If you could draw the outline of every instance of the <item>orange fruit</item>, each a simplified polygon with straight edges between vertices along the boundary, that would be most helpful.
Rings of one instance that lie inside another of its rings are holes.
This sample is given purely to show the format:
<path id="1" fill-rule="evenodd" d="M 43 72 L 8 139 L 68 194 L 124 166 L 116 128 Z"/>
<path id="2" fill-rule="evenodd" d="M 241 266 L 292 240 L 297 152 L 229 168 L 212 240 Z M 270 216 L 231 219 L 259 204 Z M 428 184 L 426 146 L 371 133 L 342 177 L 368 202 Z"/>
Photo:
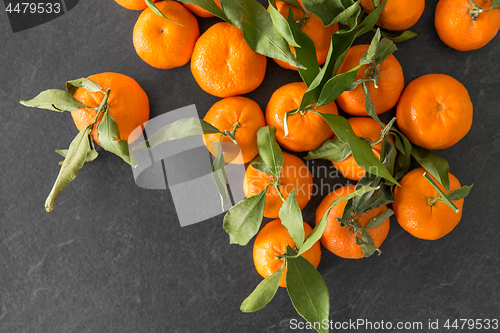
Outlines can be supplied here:
<path id="1" fill-rule="evenodd" d="M 382 10 L 379 18 L 376 24 L 383 28 L 394 31 L 399 31 L 408 29 L 416 23 L 420 19 L 425 7 L 425 0 L 388 0 Z M 361 6 L 369 12 L 375 9 L 372 0 L 361 0 L 360 2 Z"/>
<path id="2" fill-rule="evenodd" d="M 364 258 L 364 255 L 361 246 L 356 244 L 356 238 L 354 234 L 354 229 L 350 226 L 341 227 L 341 223 L 336 220 L 336 218 L 342 218 L 343 212 L 348 201 L 344 201 L 332 207 L 327 217 L 327 226 L 320 240 L 322 245 L 331 252 L 343 258 L 354 259 Z M 316 224 L 318 224 L 332 202 L 355 191 L 355 185 L 347 185 L 333 191 L 325 197 L 317 209 L 316 214 Z M 375 246 L 379 248 L 388 235 L 390 224 L 390 217 L 380 225 L 366 230 L 372 239 Z M 360 226 L 366 227 L 370 220 L 386 211 L 386 205 L 370 210 L 356 217 L 355 220 Z M 361 237 L 361 231 L 358 230 L 358 237 Z"/>
<path id="3" fill-rule="evenodd" d="M 296 198 L 299 206 L 302 210 L 307 204 L 311 198 L 313 189 L 313 182 L 312 175 L 304 162 L 298 157 L 289 153 L 283 152 L 283 165 L 279 180 L 280 180 L 280 190 L 285 200 L 293 189 L 296 188 Z M 257 194 L 264 190 L 269 183 L 273 180 L 273 177 L 249 165 L 246 171 L 243 183 L 243 189 L 247 198 Z M 278 218 L 280 209 L 283 202 L 278 193 L 272 184 L 268 189 L 266 194 L 265 203 L 264 216 L 270 218 Z"/>
<path id="4" fill-rule="evenodd" d="M 132 10 L 143 10 L 149 7 L 147 5 L 145 1 L 146 0 L 115 0 L 118 4 L 125 8 Z M 153 0 L 155 3 L 161 0 Z"/>
<path id="5" fill-rule="evenodd" d="M 350 117 L 348 120 L 354 132 L 357 136 L 370 141 L 371 142 L 375 142 L 380 138 L 383 127 L 381 127 L 372 117 Z M 359 166 L 352 155 L 351 155 L 341 162 L 331 162 L 343 176 L 351 180 L 358 181 L 363 178 L 366 172 L 364 169 Z M 372 147 L 372 150 L 375 156 L 380 160 L 380 154 L 382 149 L 383 141 Z M 393 136 L 389 136 L 389 140 L 394 142 Z"/>
<path id="6" fill-rule="evenodd" d="M 378 88 L 375 88 L 374 83 L 370 81 L 366 83 L 372 101 L 375 107 L 376 113 L 380 114 L 389 110 L 395 106 L 404 88 L 404 78 L 401 66 L 394 56 L 390 55 L 383 62 L 380 67 L 378 79 Z M 336 100 L 338 106 L 347 113 L 357 116 L 366 116 L 365 99 L 361 84 L 352 90 L 343 92 Z M 342 64 L 339 69 L 338 73 L 343 73 L 348 71 L 358 65 L 362 56 L 368 49 L 369 45 L 364 44 L 354 46 L 350 48 Z M 357 70 L 356 80 L 362 79 L 368 66 L 363 66 Z"/>
<path id="7" fill-rule="evenodd" d="M 191 66 L 192 73 L 196 81 L 203 90 L 210 94 L 223 98 L 238 95 L 242 95 L 252 91 L 258 87 L 262 82 L 265 75 L 267 59 L 266 57 L 253 51 L 246 42 L 240 29 L 228 23 L 222 22 L 212 26 L 200 37 L 196 43 L 192 57 Z"/>
<path id="8" fill-rule="evenodd" d="M 215 16 L 206 10 L 196 5 L 192 4 L 184 3 L 183 5 L 187 8 L 194 14 L 200 17 L 206 18 L 213 17 Z M 215 3 L 220 7 L 221 7 L 220 2 L 220 0 L 214 0 Z"/>
<path id="9" fill-rule="evenodd" d="M 428 149 L 443 149 L 452 146 L 465 136 L 471 128 L 473 116 L 473 107 L 467 89 L 457 80 L 447 75 L 441 74 L 428 74 L 413 80 L 405 89 L 398 103 L 396 115 L 398 127 L 412 143 Z"/>
<path id="10" fill-rule="evenodd" d="M 109 114 L 114 120 L 118 128 L 121 140 L 126 140 L 130 143 L 136 140 L 142 131 L 137 131 L 132 133 L 137 127 L 144 126 L 149 118 L 149 101 L 145 92 L 135 80 L 125 75 L 121 74 L 108 72 L 92 75 L 87 78 L 100 85 L 103 91 L 110 89 L 110 94 L 108 99 L 109 109 Z M 96 116 L 96 110 L 89 108 L 81 108 L 71 113 L 72 117 L 76 126 L 79 131 L 92 124 Z M 104 94 L 100 92 L 90 92 L 82 88 L 78 88 L 74 94 L 75 98 L 84 104 L 90 107 L 98 107 L 104 98 Z M 97 125 L 92 132 L 93 139 L 98 143 Z M 103 116 L 101 115 L 97 124 Z"/>
<path id="11" fill-rule="evenodd" d="M 295 244 L 288 232 L 279 219 L 267 223 L 260 231 L 256 237 L 254 244 L 253 252 L 254 264 L 258 273 L 263 277 L 266 278 L 284 266 L 284 259 L 278 259 L 277 257 L 286 253 L 287 245 L 289 245 L 292 249 L 295 248 Z M 321 258 L 321 247 L 318 241 L 313 246 L 302 255 L 306 259 L 317 269 Z M 279 283 L 280 287 L 286 287 L 286 267 Z M 308 224 L 304 222 L 305 237 L 313 230 Z"/>
<path id="12" fill-rule="evenodd" d="M 165 16 L 180 24 L 177 24 L 157 15 L 149 8 L 143 11 L 139 17 L 134 27 L 133 34 L 133 42 L 135 50 L 141 59 L 153 67 L 163 69 L 168 69 L 183 66 L 190 60 L 194 47 L 195 43 L 199 36 L 199 30 L 198 23 L 193 14 L 182 5 L 174 1 L 163 1 L 156 4 L 158 8 Z"/>
<path id="13" fill-rule="evenodd" d="M 407 173 L 400 182 L 400 187 L 395 187 L 394 195 L 395 199 L 392 205 L 396 218 L 401 227 L 417 238 L 429 240 L 434 240 L 442 237 L 449 233 L 459 222 L 461 218 L 464 199 L 457 200 L 453 202 L 460 211 L 456 213 L 442 201 L 438 200 L 434 202 L 434 200 L 439 194 L 424 177 L 425 169 L 420 167 Z M 450 192 L 462 187 L 456 177 L 449 173 L 450 187 Z M 431 177 L 445 193 L 444 189 L 431 175 Z"/>
<path id="14" fill-rule="evenodd" d="M 305 82 L 296 82 L 284 85 L 275 91 L 271 97 L 266 108 L 266 121 L 269 126 L 276 127 L 276 139 L 279 144 L 287 149 L 298 152 L 309 151 L 318 148 L 321 144 L 332 136 L 333 132 L 328 124 L 321 115 L 311 112 L 297 113 L 288 117 L 288 136 L 285 137 L 285 127 L 284 118 L 287 111 L 291 111 L 299 108 L 303 96 L 307 89 Z M 326 114 L 338 114 L 337 108 L 334 102 L 314 110 Z"/>
<path id="15" fill-rule="evenodd" d="M 294 20 L 298 20 L 302 31 L 310 37 L 314 44 L 319 65 L 323 65 L 326 60 L 331 42 L 331 35 L 336 32 L 339 28 L 337 23 L 324 27 L 320 18 L 313 14 L 306 11 L 305 14 L 300 9 L 281 1 L 276 1 L 276 9 L 286 18 L 288 18 L 289 8 L 291 7 L 294 14 Z M 297 70 L 297 68 L 283 61 L 275 59 L 276 63 L 282 67 L 288 69 Z M 295 54 L 294 48 L 290 46 L 291 50 Z M 300 5 L 304 8 L 301 0 L 299 0 Z"/>
<path id="16" fill-rule="evenodd" d="M 224 161 L 240 164 L 248 163 L 258 155 L 257 138 L 256 134 L 258 129 L 266 125 L 264 115 L 258 104 L 249 98 L 238 96 L 236 97 L 229 97 L 216 102 L 207 113 L 204 120 L 211 124 L 222 132 L 227 131 L 231 132 L 235 129 L 235 137 L 238 145 L 237 147 L 228 136 L 222 137 Z M 221 134 L 208 134 L 203 136 L 204 143 L 213 155 L 217 157 L 217 150 L 218 144 Z"/>
<path id="17" fill-rule="evenodd" d="M 500 28 L 500 8 L 496 8 L 484 13 L 476 13 L 472 5 L 469 0 L 440 0 L 436 6 L 435 17 L 435 27 L 440 38 L 444 43 L 453 48 L 462 51 L 466 51 L 478 49 L 484 46 L 494 38 Z M 492 4 L 492 0 L 474 0 L 475 4 L 484 10 L 488 10 Z"/>

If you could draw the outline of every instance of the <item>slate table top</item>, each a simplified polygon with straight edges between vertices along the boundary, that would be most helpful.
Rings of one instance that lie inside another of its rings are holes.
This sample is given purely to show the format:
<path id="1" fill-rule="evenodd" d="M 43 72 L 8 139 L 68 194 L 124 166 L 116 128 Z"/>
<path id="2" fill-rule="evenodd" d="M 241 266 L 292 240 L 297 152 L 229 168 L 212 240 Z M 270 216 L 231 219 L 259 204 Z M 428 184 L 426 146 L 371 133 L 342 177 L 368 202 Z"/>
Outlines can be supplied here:
<path id="1" fill-rule="evenodd" d="M 243 247 L 230 244 L 222 225 L 222 214 L 202 223 L 180 228 L 169 190 L 146 190 L 136 186 L 130 167 L 113 155 L 103 152 L 97 160 L 84 166 L 76 180 L 65 189 L 52 213 L 45 213 L 44 202 L 58 172 L 60 158 L 53 149 L 66 148 L 77 132 L 69 115 L 22 107 L 18 102 L 49 88 L 64 89 L 64 81 L 107 71 L 119 72 L 133 77 L 146 91 L 150 100 L 151 118 L 194 103 L 202 116 L 218 99 L 202 91 L 193 79 L 188 65 L 170 70 L 153 69 L 138 58 L 132 44 L 132 31 L 139 12 L 126 10 L 111 0 L 85 0 L 61 17 L 29 30 L 13 33 L 3 8 L 0 4 L 0 90 L 1 185 L 0 202 L 0 333 L 23 332 L 293 332 L 292 321 L 304 322 L 295 311 L 285 290 L 281 289 L 266 308 L 254 314 L 243 314 L 239 309 L 240 304 L 261 280 L 253 266 L 251 245 Z M 420 241 L 404 231 L 393 217 L 388 238 L 382 247 L 382 255 L 360 260 L 341 259 L 324 250 L 319 269 L 329 288 L 331 301 L 331 320 L 341 323 L 363 319 L 373 322 L 422 322 L 424 327 L 413 332 L 431 332 L 428 323 L 438 321 L 442 332 L 447 319 L 500 319 L 499 204 L 497 165 L 500 161 L 500 84 L 500 37 L 481 49 L 464 53 L 451 49 L 439 40 L 433 24 L 436 1 L 427 1 L 424 14 L 414 28 L 422 30 L 419 38 L 399 44 L 395 55 L 403 67 L 406 84 L 425 73 L 445 73 L 461 81 L 469 91 L 474 107 L 474 122 L 469 134 L 453 147 L 437 152 L 449 161 L 452 173 L 464 184 L 474 184 L 473 192 L 466 199 L 461 222 L 449 235 L 437 241 Z M 269 59 L 265 82 L 249 95 L 264 109 L 273 91 L 283 84 L 301 80 L 296 72 L 284 70 Z M 313 224 L 313 214 L 322 197 L 317 197 L 305 209 L 306 219 Z M 219 20 L 199 19 L 201 32 Z M 361 328 L 341 331 L 372 331 Z M 453 328 L 449 332 L 467 331 Z"/>

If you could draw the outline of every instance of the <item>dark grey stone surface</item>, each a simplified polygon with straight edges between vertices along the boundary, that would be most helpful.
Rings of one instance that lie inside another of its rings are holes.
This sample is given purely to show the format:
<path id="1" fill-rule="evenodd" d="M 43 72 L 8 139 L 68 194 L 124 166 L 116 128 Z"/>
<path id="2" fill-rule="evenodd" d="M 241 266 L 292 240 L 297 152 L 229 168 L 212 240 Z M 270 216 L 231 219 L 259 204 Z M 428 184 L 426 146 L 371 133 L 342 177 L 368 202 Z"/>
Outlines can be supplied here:
<path id="1" fill-rule="evenodd" d="M 52 213 L 45 213 L 44 201 L 58 173 L 60 157 L 53 150 L 66 147 L 77 132 L 69 115 L 25 108 L 17 102 L 50 88 L 64 89 L 64 81 L 107 71 L 119 72 L 135 78 L 149 95 L 152 117 L 194 103 L 202 115 L 218 99 L 203 92 L 194 81 L 188 66 L 170 70 L 156 70 L 138 59 L 132 44 L 132 28 L 140 12 L 128 11 L 110 0 L 84 0 L 65 15 L 38 27 L 14 34 L 9 27 L 4 8 L 0 6 L 0 106 L 1 174 L 0 215 L 0 332 L 104 332 L 289 332 L 291 318 L 301 321 L 283 288 L 265 309 L 253 314 L 240 313 L 238 306 L 261 280 L 253 266 L 251 245 L 244 247 L 230 245 L 222 226 L 222 215 L 205 222 L 183 228 L 179 226 L 169 190 L 144 190 L 136 186 L 129 166 L 113 155 L 103 152 L 96 161 L 86 164 L 75 181 L 65 189 Z M 426 333 L 428 320 L 467 319 L 500 318 L 498 237 L 500 233 L 498 199 L 500 137 L 498 127 L 500 120 L 500 37 L 480 50 L 463 53 L 449 48 L 440 41 L 433 27 L 435 1 L 427 1 L 426 12 L 416 26 L 423 31 L 417 39 L 399 44 L 395 55 L 403 67 L 406 83 L 426 73 L 445 73 L 461 81 L 469 91 L 474 107 L 474 123 L 468 135 L 453 147 L 438 153 L 449 160 L 452 172 L 464 184 L 474 183 L 474 189 L 465 202 L 462 221 L 450 234 L 438 241 L 423 241 L 410 236 L 392 218 L 390 234 L 382 247 L 383 255 L 361 260 L 343 260 L 324 250 L 319 269 L 329 287 L 331 298 L 331 319 L 340 322 L 362 319 L 395 323 L 399 321 L 422 322 Z M 248 95 L 264 108 L 273 91 L 284 83 L 300 80 L 296 73 L 284 70 L 270 60 L 264 84 Z M 322 196 L 312 200 L 305 211 L 306 220 L 312 223 L 315 210 Z M 202 31 L 218 20 L 199 20 Z"/>

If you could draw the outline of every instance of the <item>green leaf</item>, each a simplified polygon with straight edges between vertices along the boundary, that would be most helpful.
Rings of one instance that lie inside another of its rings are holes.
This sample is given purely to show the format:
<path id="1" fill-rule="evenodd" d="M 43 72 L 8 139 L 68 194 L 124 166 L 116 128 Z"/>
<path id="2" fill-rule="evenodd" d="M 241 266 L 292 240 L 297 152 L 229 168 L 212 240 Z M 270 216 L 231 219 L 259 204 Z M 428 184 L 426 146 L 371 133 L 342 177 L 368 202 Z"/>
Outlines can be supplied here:
<path id="1" fill-rule="evenodd" d="M 371 197 L 372 198 L 376 189 L 380 184 L 381 178 L 375 175 L 369 173 L 365 173 L 365 174 L 357 183 L 355 189 L 358 189 L 366 187 L 372 187 L 373 189 L 372 191 L 368 191 L 353 198 L 353 211 L 358 213 L 364 209 L 364 207 Z"/>
<path id="2" fill-rule="evenodd" d="M 346 119 L 340 116 L 332 114 L 322 114 L 320 113 L 330 126 L 339 139 L 346 143 L 348 143 L 354 158 L 358 165 L 368 172 L 384 178 L 393 183 L 399 186 L 399 184 L 388 171 L 384 165 L 378 159 L 373 153 L 370 144 L 356 136 L 349 123 Z"/>
<path id="3" fill-rule="evenodd" d="M 195 135 L 212 134 L 222 133 L 218 129 L 202 119 L 196 118 L 182 118 L 157 130 L 147 141 L 135 145 L 132 151 L 139 149 L 147 149 L 152 148 L 159 144 L 174 140 L 176 140 Z"/>
<path id="4" fill-rule="evenodd" d="M 393 174 L 396 180 L 401 179 L 408 171 L 410 167 L 411 161 L 412 150 L 412 146 L 409 140 L 401 133 L 395 129 L 391 129 L 390 133 L 394 135 L 395 139 L 395 143 L 397 148 L 399 152 L 396 157 L 394 173 Z"/>
<path id="5" fill-rule="evenodd" d="M 198 6 L 214 15 L 227 22 L 229 22 L 228 19 L 225 14 L 213 0 L 178 0 L 183 3 L 193 4 Z"/>
<path id="6" fill-rule="evenodd" d="M 268 186 L 267 188 L 255 195 L 241 201 L 229 209 L 224 218 L 223 223 L 224 228 L 230 237 L 230 244 L 238 244 L 243 246 L 247 244 L 258 232 L 263 219 L 263 215 L 265 204 L 265 200 Z"/>
<path id="7" fill-rule="evenodd" d="M 250 162 L 250 165 L 254 168 L 265 173 L 270 175 L 273 176 L 273 174 L 269 169 L 262 159 L 262 158 L 259 154 L 255 159 Z"/>
<path id="8" fill-rule="evenodd" d="M 377 28 L 377 29 L 373 38 L 372 39 L 367 51 L 362 56 L 359 63 L 362 64 L 370 63 L 374 61 L 374 60 L 380 39 L 381 34 L 380 32 L 380 28 Z"/>
<path id="9" fill-rule="evenodd" d="M 306 10 L 314 14 L 319 17 L 322 21 L 324 26 L 326 26 L 343 21 L 347 19 L 354 14 L 359 7 L 359 2 L 354 2 L 351 0 L 304 0 L 303 3 Z"/>
<path id="10" fill-rule="evenodd" d="M 168 20 L 169 21 L 176 24 L 180 26 L 184 26 L 181 24 L 176 22 L 164 15 L 164 13 L 159 10 L 153 1 L 154 0 L 145 0 L 145 2 L 150 9 L 157 15 Z"/>
<path id="11" fill-rule="evenodd" d="M 492 4 L 491 7 L 487 10 L 489 11 L 495 8 L 500 8 L 500 0 L 492 0 Z"/>
<path id="12" fill-rule="evenodd" d="M 28 107 L 32 107 L 54 111 L 60 112 L 69 111 L 75 111 L 80 108 L 89 107 L 75 99 L 71 94 L 65 91 L 56 89 L 50 89 L 45 91 L 44 91 L 32 99 L 27 101 L 23 100 L 20 101 L 21 104 Z"/>
<path id="13" fill-rule="evenodd" d="M 222 211 L 225 211 L 227 204 L 229 200 L 228 195 L 226 183 L 226 177 L 225 162 L 223 156 L 221 140 L 222 140 L 222 135 L 219 140 L 218 146 L 217 155 L 212 166 L 212 175 L 216 184 L 219 194 L 221 199 Z"/>
<path id="14" fill-rule="evenodd" d="M 230 23 L 236 26 L 242 30 L 245 39 L 250 47 L 256 52 L 272 58 L 284 61 L 298 68 L 306 69 L 305 67 L 297 61 L 292 53 L 286 40 L 282 37 L 276 34 L 273 29 L 273 22 L 270 15 L 267 11 L 261 4 L 254 0 L 221 0 L 221 5 Z"/>
<path id="15" fill-rule="evenodd" d="M 402 42 L 418 37 L 420 33 L 419 31 L 415 31 L 415 32 L 408 30 L 407 30 L 400 34 L 401 35 L 396 35 L 392 34 L 382 31 L 382 35 L 383 37 L 392 41 L 396 43 L 401 42 Z"/>
<path id="16" fill-rule="evenodd" d="M 456 213 L 460 212 L 459 211 L 458 207 L 448 198 L 446 194 L 434 181 L 429 175 L 426 171 L 423 175 L 424 177 L 432 186 L 438 193 L 438 197 L 437 199 L 441 201 L 447 205 Z"/>
<path id="17" fill-rule="evenodd" d="M 321 237 L 327 225 L 327 218 L 330 211 L 332 207 L 337 205 L 341 202 L 348 200 L 364 193 L 375 190 L 376 188 L 367 186 L 360 188 L 349 194 L 333 201 L 332 202 L 320 221 L 315 227 L 308 235 L 303 245 L 299 250 L 296 256 L 300 256 L 312 247 Z"/>
<path id="18" fill-rule="evenodd" d="M 60 170 L 52 189 L 47 198 L 45 204 L 46 211 L 49 212 L 53 209 L 57 198 L 64 188 L 75 178 L 82 167 L 91 149 L 91 145 L 90 140 L 92 140 L 88 133 L 91 127 L 89 126 L 80 131 L 72 141 L 66 154 L 66 156 Z"/>
<path id="19" fill-rule="evenodd" d="M 362 214 L 372 209 L 387 205 L 395 201 L 395 199 L 393 195 L 391 186 L 384 184 L 379 184 L 380 188 L 374 192 L 372 196 L 360 203 L 356 210 L 358 214 Z"/>
<path id="20" fill-rule="evenodd" d="M 286 228 L 288 232 L 292 238 L 297 248 L 300 249 L 304 243 L 305 233 L 303 224 L 303 220 L 302 213 L 297 201 L 296 196 L 296 189 L 294 188 L 285 201 L 282 205 L 279 211 L 279 217 L 282 223 Z"/>
<path id="21" fill-rule="evenodd" d="M 379 215 L 371 219 L 365 228 L 366 229 L 374 228 L 383 224 L 387 219 L 391 217 L 394 213 L 391 209 L 388 209 Z"/>
<path id="22" fill-rule="evenodd" d="M 449 165 L 447 161 L 443 158 L 435 154 L 424 148 L 416 146 L 413 146 L 412 151 L 412 155 L 423 168 L 437 180 L 441 183 L 447 192 L 449 189 Z"/>
<path id="23" fill-rule="evenodd" d="M 308 87 L 318 74 L 320 70 L 317 57 L 314 43 L 308 35 L 302 31 L 301 27 L 297 24 L 293 18 L 293 13 L 290 9 L 288 20 L 288 23 L 290 27 L 292 33 L 296 41 L 300 44 L 301 48 L 295 48 L 296 59 L 302 64 L 306 67 L 306 69 L 298 68 L 299 74 Z"/>
<path id="24" fill-rule="evenodd" d="M 82 78 L 78 79 L 69 81 L 66 82 L 66 88 L 68 92 L 72 95 L 74 95 L 74 94 L 78 88 L 82 88 L 90 92 L 100 92 L 105 93 L 99 85 L 95 82 L 86 78 Z"/>
<path id="25" fill-rule="evenodd" d="M 378 122 L 383 128 L 383 125 L 378 116 L 374 105 L 371 99 L 368 88 L 365 82 L 362 82 L 362 89 L 364 94 L 365 100 L 365 108 L 369 116 Z"/>
<path id="26" fill-rule="evenodd" d="M 280 175 L 283 163 L 283 155 L 281 150 L 275 139 L 276 129 L 275 127 L 266 126 L 258 129 L 257 134 L 257 144 L 260 156 L 264 164 L 274 177 L 278 179 Z"/>
<path id="27" fill-rule="evenodd" d="M 296 42 L 291 29 L 289 23 L 285 17 L 277 10 L 276 5 L 276 0 L 269 0 L 269 9 L 271 18 L 274 25 L 274 31 L 281 36 L 291 45 L 295 47 L 300 47 L 300 45 Z M 292 18 L 293 14 L 291 7 L 289 7 L 289 11 L 292 12 Z"/>
<path id="28" fill-rule="evenodd" d="M 473 185 L 468 186 L 466 185 L 464 186 L 461 187 L 461 188 L 454 191 L 453 191 L 447 195 L 448 199 L 453 200 L 460 200 L 466 197 L 470 192 L 473 186 Z"/>
<path id="29" fill-rule="evenodd" d="M 356 236 L 356 243 L 357 245 L 361 245 L 363 253 L 365 257 L 369 257 L 375 253 L 375 251 L 378 251 L 379 256 L 381 254 L 381 250 L 375 246 L 374 245 L 370 235 L 369 234 L 365 229 L 362 229 L 362 239 Z"/>
<path id="30" fill-rule="evenodd" d="M 120 157 L 129 164 L 131 164 L 129 152 L 128 144 L 126 140 L 121 140 L 119 133 L 118 127 L 109 112 L 105 111 L 102 118 L 97 126 L 98 136 L 99 143 L 103 149 L 115 154 Z"/>
<path id="31" fill-rule="evenodd" d="M 380 15 L 383 6 L 380 6 L 373 11 L 359 24 L 351 30 L 347 31 L 339 31 L 333 34 L 331 38 L 331 43 L 327 59 L 320 72 L 313 81 L 304 95 L 299 109 L 303 110 L 306 106 L 313 105 L 318 102 L 320 95 L 326 95 L 331 88 L 331 85 L 327 87 L 324 85 L 331 79 L 335 79 L 335 77 L 332 78 L 338 71 L 349 49 L 357 37 L 371 30 L 375 25 Z M 386 0 L 381 4 L 385 5 Z M 351 84 L 349 83 L 346 87 L 347 87 Z M 324 101 L 323 103 L 329 104 Z"/>
<path id="32" fill-rule="evenodd" d="M 344 73 L 339 74 L 327 81 L 322 90 L 318 100 L 317 107 L 320 107 L 328 104 L 332 102 L 342 94 L 354 81 L 356 77 L 358 67 L 357 67 Z"/>
<path id="33" fill-rule="evenodd" d="M 266 306 L 272 299 L 276 293 L 279 287 L 280 280 L 286 266 L 284 266 L 276 271 L 271 275 L 259 283 L 259 284 L 255 289 L 242 303 L 240 307 L 240 310 L 245 313 L 258 311 Z"/>
<path id="34" fill-rule="evenodd" d="M 94 147 L 91 147 L 91 149 L 88 153 L 86 157 L 85 162 L 89 162 L 95 160 L 98 156 L 98 154 Z M 63 157 L 66 158 L 66 157 L 68 153 L 69 149 L 57 149 L 54 151 Z M 58 164 L 62 165 L 64 161 L 62 161 Z"/>
<path id="35" fill-rule="evenodd" d="M 308 260 L 300 256 L 296 258 L 287 258 L 287 266 L 286 279 L 287 291 L 294 307 L 299 315 L 300 315 L 309 322 L 314 323 L 322 323 L 324 319 L 328 322 L 330 310 L 330 299 L 327 286 L 320 274 Z M 317 328 L 317 332 L 328 332 L 328 327 L 324 327 L 320 324 L 321 328 Z"/>
<path id="36" fill-rule="evenodd" d="M 304 159 L 308 160 L 319 159 L 323 159 L 336 162 L 340 162 L 344 160 L 351 155 L 351 151 L 349 145 L 338 138 L 333 138 L 335 139 L 330 139 L 324 142 L 322 146 L 314 150 L 310 151 Z"/>
<path id="37" fill-rule="evenodd" d="M 380 67 L 387 57 L 388 57 L 396 51 L 398 50 L 395 44 L 390 40 L 386 38 L 383 38 L 378 44 L 374 59 L 376 65 Z"/>

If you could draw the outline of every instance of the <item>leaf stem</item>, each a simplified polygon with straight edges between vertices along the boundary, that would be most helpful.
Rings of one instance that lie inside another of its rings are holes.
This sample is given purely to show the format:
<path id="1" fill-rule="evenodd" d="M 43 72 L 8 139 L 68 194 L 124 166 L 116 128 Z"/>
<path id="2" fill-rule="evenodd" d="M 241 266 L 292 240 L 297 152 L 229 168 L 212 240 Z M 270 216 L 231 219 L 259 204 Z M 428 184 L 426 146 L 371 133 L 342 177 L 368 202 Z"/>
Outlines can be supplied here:
<path id="1" fill-rule="evenodd" d="M 424 177 L 433 187 L 439 194 L 440 195 L 433 199 L 428 199 L 428 203 L 432 206 L 433 205 L 439 200 L 443 202 L 449 206 L 456 214 L 460 211 L 452 201 L 448 199 L 447 195 L 445 194 L 426 172 L 423 175 Z"/>
<path id="2" fill-rule="evenodd" d="M 104 97 L 99 106 L 96 110 L 96 116 L 92 124 L 90 125 L 95 125 L 103 109 L 105 109 L 105 113 L 107 110 L 107 102 L 109 98 L 110 92 L 111 91 L 109 87 L 106 92 Z M 106 109 L 105 107 L 106 105 Z"/>

